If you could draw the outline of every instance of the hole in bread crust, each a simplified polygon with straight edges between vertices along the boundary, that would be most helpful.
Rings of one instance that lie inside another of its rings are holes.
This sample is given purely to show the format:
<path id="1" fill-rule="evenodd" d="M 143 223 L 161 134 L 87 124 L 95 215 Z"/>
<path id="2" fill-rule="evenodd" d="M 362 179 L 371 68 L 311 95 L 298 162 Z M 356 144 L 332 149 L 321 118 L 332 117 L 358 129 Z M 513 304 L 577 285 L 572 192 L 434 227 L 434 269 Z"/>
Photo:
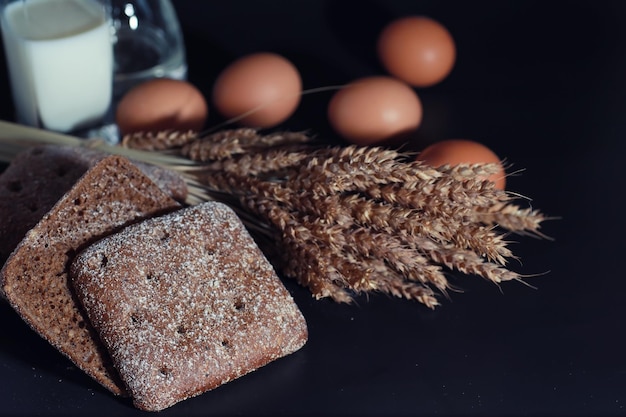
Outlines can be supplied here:
<path id="1" fill-rule="evenodd" d="M 205 245 L 205 251 L 207 255 L 212 256 L 214 255 L 216 251 L 216 246 L 212 243 L 208 243 L 210 244 Z"/>
<path id="2" fill-rule="evenodd" d="M 147 282 L 152 285 L 157 285 L 159 280 L 158 276 L 152 272 L 148 272 L 145 277 Z"/>
<path id="3" fill-rule="evenodd" d="M 231 345 L 229 340 L 225 339 L 221 341 L 221 343 L 222 347 L 223 347 L 227 349 L 231 348 Z"/>
<path id="4" fill-rule="evenodd" d="M 160 234 L 160 239 L 163 243 L 164 242 L 170 239 L 170 234 L 166 231 L 162 231 L 161 236 Z"/>
<path id="5" fill-rule="evenodd" d="M 183 325 L 179 325 L 176 331 L 178 335 L 183 335 L 187 332 L 187 328 Z"/>
<path id="6" fill-rule="evenodd" d="M 245 308 L 245 304 L 243 300 L 239 299 L 235 301 L 234 306 L 237 311 L 239 311 Z"/>
<path id="7" fill-rule="evenodd" d="M 105 268 L 106 267 L 108 263 L 108 259 L 106 255 L 102 254 L 102 257 L 100 262 L 101 268 Z"/>
<path id="8" fill-rule="evenodd" d="M 169 367 L 165 366 L 163 366 L 159 368 L 159 373 L 161 377 L 165 378 L 169 378 L 171 375 L 172 371 Z"/>

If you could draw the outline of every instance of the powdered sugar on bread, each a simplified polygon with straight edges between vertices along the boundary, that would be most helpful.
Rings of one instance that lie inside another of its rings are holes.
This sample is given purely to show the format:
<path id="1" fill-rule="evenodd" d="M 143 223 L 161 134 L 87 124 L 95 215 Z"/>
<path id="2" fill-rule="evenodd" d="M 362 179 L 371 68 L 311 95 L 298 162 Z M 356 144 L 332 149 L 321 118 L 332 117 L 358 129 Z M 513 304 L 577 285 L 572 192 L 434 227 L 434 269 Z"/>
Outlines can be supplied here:
<path id="1" fill-rule="evenodd" d="M 111 156 L 104 159 L 83 175 L 76 183 L 26 235 L 9 258 L 0 273 L 0 284 L 10 304 L 30 326 L 83 370 L 115 394 L 122 394 L 125 390 L 111 364 L 107 353 L 76 299 L 68 278 L 69 265 L 75 253 L 94 241 L 114 232 L 131 223 L 178 208 L 179 204 L 162 192 L 157 186 L 129 161 L 122 157 Z"/>
<path id="2" fill-rule="evenodd" d="M 109 350 L 115 365 L 133 397 L 136 406 L 146 410 L 160 410 L 182 400 L 218 386 L 299 349 L 306 342 L 307 332 L 305 320 L 286 289 L 235 213 L 222 203 L 209 202 L 133 225 L 92 245 L 77 257 L 72 266 L 73 283 L 89 317 Z"/>

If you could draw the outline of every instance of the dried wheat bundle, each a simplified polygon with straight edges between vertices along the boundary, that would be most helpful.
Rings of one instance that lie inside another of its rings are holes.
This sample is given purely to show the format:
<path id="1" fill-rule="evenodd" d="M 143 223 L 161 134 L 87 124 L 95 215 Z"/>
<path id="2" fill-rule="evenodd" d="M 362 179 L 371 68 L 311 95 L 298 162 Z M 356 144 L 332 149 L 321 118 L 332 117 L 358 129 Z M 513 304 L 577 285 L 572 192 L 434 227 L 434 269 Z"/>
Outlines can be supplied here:
<path id="1" fill-rule="evenodd" d="M 507 260 L 516 258 L 507 246 L 506 237 L 513 232 L 542 236 L 539 229 L 546 217 L 538 211 L 516 205 L 517 196 L 494 188 L 494 184 L 480 179 L 496 171 L 493 165 L 463 165 L 433 169 L 415 161 L 412 155 L 382 148 L 323 146 L 301 132 L 278 132 L 266 134 L 247 128 L 220 131 L 212 134 L 170 131 L 153 134 L 136 134 L 124 138 L 121 146 L 112 146 L 96 141 L 88 141 L 0 121 L 0 160 L 7 161 L 28 146 L 44 143 L 71 146 L 88 146 L 179 171 L 186 179 L 190 188 L 189 205 L 212 199 L 229 203 L 259 240 L 277 268 L 311 290 L 316 298 L 330 297 L 336 301 L 349 302 L 359 293 L 380 292 L 418 301 L 432 308 L 439 304 L 437 294 L 445 294 L 452 287 L 447 278 L 449 270 L 482 277 L 497 284 L 522 277 L 507 267 Z"/>
<path id="2" fill-rule="evenodd" d="M 410 155 L 378 147 L 334 146 L 318 146 L 305 133 L 285 132 L 261 134 L 255 129 L 241 128 L 203 135 L 184 132 L 165 132 L 155 135 L 136 134 L 123 139 L 123 146 L 137 150 L 161 151 L 198 163 L 179 167 L 187 177 L 197 199 L 218 199 L 233 205 L 251 228 L 271 243 L 266 249 L 281 272 L 309 288 L 316 298 L 330 297 L 339 302 L 350 302 L 356 294 L 375 291 L 416 300 L 432 308 L 438 305 L 438 295 L 452 288 L 446 277 L 448 269 L 479 276 L 496 283 L 520 279 L 520 275 L 506 268 L 507 259 L 515 258 L 504 239 L 511 232 L 537 234 L 544 217 L 540 212 L 514 205 L 515 196 L 495 188 L 493 183 L 481 179 L 496 171 L 496 167 L 488 164 L 464 165 L 434 169 L 418 162 Z"/>

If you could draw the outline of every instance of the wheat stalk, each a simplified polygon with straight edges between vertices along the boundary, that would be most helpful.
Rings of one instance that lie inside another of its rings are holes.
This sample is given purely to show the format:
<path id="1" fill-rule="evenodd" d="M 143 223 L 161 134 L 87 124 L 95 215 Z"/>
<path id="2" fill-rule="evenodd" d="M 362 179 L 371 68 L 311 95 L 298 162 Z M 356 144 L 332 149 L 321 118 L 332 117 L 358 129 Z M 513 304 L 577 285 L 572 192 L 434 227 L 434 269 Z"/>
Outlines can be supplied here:
<path id="1" fill-rule="evenodd" d="M 494 188 L 493 183 L 481 179 L 494 172 L 496 167 L 485 164 L 432 168 L 414 160 L 413 155 L 376 147 L 338 146 L 322 146 L 302 132 L 281 132 L 262 134 L 254 129 L 242 128 L 207 134 L 169 131 L 156 134 L 135 134 L 124 138 L 120 147 L 65 138 L 58 141 L 72 146 L 94 146 L 105 151 L 170 168 L 181 173 L 189 185 L 189 205 L 208 200 L 224 201 L 235 209 L 283 275 L 294 278 L 317 298 L 329 297 L 340 302 L 350 302 L 356 294 L 376 291 L 399 297 L 416 300 L 432 308 L 438 305 L 437 293 L 444 294 L 452 287 L 447 277 L 449 270 L 482 277 L 497 284 L 510 280 L 519 280 L 521 275 L 506 268 L 507 260 L 514 257 L 504 238 L 511 232 L 541 235 L 539 229 L 546 216 L 535 210 L 522 208 L 514 203 L 516 196 Z M 25 143 L 16 141 L 15 135 L 6 135 L 1 142 L 0 156 L 7 161 Z"/>

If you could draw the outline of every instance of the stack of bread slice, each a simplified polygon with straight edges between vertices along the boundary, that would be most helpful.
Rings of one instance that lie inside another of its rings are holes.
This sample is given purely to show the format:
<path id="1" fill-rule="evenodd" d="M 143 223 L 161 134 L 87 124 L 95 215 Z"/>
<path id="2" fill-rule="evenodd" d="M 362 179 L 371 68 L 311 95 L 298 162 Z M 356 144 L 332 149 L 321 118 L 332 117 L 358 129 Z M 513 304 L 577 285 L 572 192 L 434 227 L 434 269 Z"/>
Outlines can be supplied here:
<path id="1" fill-rule="evenodd" d="M 120 156 L 108 156 L 97 160 L 29 230 L 8 257 L 0 273 L 0 287 L 4 296 L 25 322 L 84 371 L 115 394 L 131 396 L 136 407 L 144 410 L 157 411 L 216 387 L 300 349 L 308 338 L 306 322 L 294 301 L 233 210 L 221 203 L 209 202 L 186 208 L 165 192 L 130 161 Z M 0 185 L 5 179 L 6 171 L 0 178 Z M 33 186 L 20 183 L 21 188 Z"/>
<path id="2" fill-rule="evenodd" d="M 106 157 L 108 153 L 85 147 L 41 145 L 32 147 L 17 155 L 0 177 L 0 240 L 0 266 L 5 262 L 11 252 L 31 228 L 47 213 L 87 170 Z M 136 162 L 132 162 L 168 195 L 179 202 L 183 202 L 187 196 L 188 192 L 186 184 L 182 177 L 175 172 L 152 165 Z"/>

